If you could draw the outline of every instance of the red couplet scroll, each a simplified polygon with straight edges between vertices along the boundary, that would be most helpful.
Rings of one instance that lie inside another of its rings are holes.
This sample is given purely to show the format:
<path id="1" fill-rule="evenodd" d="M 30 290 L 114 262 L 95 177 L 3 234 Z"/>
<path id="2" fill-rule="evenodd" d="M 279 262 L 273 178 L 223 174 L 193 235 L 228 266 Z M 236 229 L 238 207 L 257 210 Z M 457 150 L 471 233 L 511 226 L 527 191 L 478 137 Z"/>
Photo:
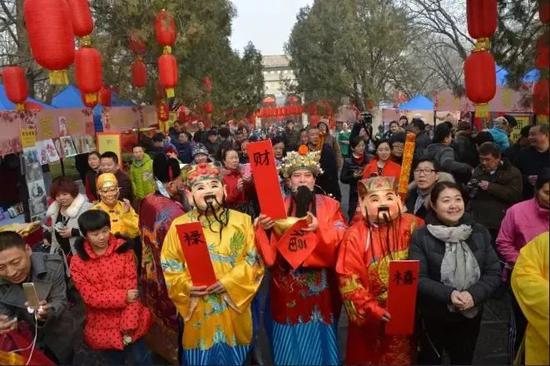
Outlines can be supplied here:
<path id="1" fill-rule="evenodd" d="M 247 145 L 247 150 L 255 187 L 260 206 L 261 212 L 272 219 L 282 219 L 287 217 L 283 199 L 280 188 L 272 144 L 270 140 L 262 140 L 264 141 L 254 142 Z"/>
<path id="2" fill-rule="evenodd" d="M 409 335 L 413 333 L 414 329 L 416 300 L 418 280 L 419 264 L 419 260 L 392 260 L 389 265 L 389 280 L 387 304 L 387 309 L 391 316 L 391 320 L 386 324 L 385 331 L 386 335 Z"/>
<path id="3" fill-rule="evenodd" d="M 176 228 L 182 250 L 184 255 L 185 263 L 190 273 L 192 282 L 194 286 L 209 286 L 213 284 L 217 281 L 215 273 L 212 264 L 205 237 L 200 222 L 194 222 L 192 223 L 177 225 Z"/>

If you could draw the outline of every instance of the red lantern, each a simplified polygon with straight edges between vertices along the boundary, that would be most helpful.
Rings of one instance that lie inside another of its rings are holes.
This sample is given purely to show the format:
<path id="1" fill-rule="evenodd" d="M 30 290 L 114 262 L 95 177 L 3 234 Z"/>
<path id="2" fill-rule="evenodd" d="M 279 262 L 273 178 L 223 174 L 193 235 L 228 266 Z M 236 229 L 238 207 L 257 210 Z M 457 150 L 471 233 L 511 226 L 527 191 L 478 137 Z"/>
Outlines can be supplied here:
<path id="1" fill-rule="evenodd" d="M 49 79 L 51 84 L 58 85 L 64 85 L 68 84 L 68 76 L 66 70 L 74 61 L 74 36 L 69 5 L 66 1 L 38 0 L 26 0 L 24 3 L 24 17 L 29 39 L 32 54 L 38 64 L 46 69 L 50 70 Z"/>
<path id="2" fill-rule="evenodd" d="M 466 93 L 469 99 L 475 103 L 487 103 L 493 98 L 496 92 L 496 75 L 494 58 L 490 52 L 486 51 L 477 51 L 479 52 L 474 52 L 467 57 L 464 66 L 464 73 Z"/>
<path id="3" fill-rule="evenodd" d="M 3 68 L 2 72 L 2 76 L 5 92 L 8 98 L 12 103 L 16 104 L 16 110 L 21 111 L 25 109 L 25 102 L 28 96 L 28 86 L 27 81 L 25 77 L 25 72 L 23 68 L 18 66 L 8 66 Z"/>
<path id="4" fill-rule="evenodd" d="M 172 99 L 175 95 L 174 88 L 176 87 L 178 80 L 178 69 L 176 59 L 172 54 L 164 54 L 159 57 L 158 63 L 159 73 L 159 81 L 161 86 L 166 89 L 166 96 Z"/>
<path id="5" fill-rule="evenodd" d="M 550 65 L 550 32 L 545 32 L 547 33 L 542 34 L 537 41 L 536 50 L 536 55 L 535 66 L 539 69 L 549 69 Z"/>
<path id="6" fill-rule="evenodd" d="M 203 80 L 203 86 L 205 90 L 209 93 L 212 91 L 212 83 L 209 77 L 207 75 Z"/>
<path id="7" fill-rule="evenodd" d="M 143 38 L 138 32 L 134 30 L 130 35 L 129 40 L 130 49 L 131 49 L 133 53 L 140 55 L 143 55 L 145 52 L 145 42 Z"/>
<path id="8" fill-rule="evenodd" d="M 25 77 L 25 72 L 23 68 L 18 66 L 8 66 L 3 68 L 2 72 L 2 76 L 5 92 L 8 98 L 12 103 L 16 104 L 16 110 L 20 111 L 25 109 L 24 104 L 28 96 L 28 86 L 27 81 Z"/>
<path id="9" fill-rule="evenodd" d="M 156 17 L 155 22 L 155 32 L 157 41 L 160 45 L 169 47 L 173 45 L 176 39 L 176 28 L 174 19 L 170 13 L 163 9 Z"/>
<path id="10" fill-rule="evenodd" d="M 488 103 L 494 96 L 496 92 L 496 72 L 494 59 L 491 53 L 485 50 L 475 51 L 468 56 L 464 65 L 464 74 L 466 93 L 469 99 L 476 104 L 475 109 L 475 116 L 483 119 L 487 119 L 489 114 Z"/>
<path id="11" fill-rule="evenodd" d="M 136 59 L 132 65 L 132 82 L 133 86 L 137 88 L 141 88 L 146 86 L 147 78 L 147 72 L 146 67 L 142 60 L 140 59 Z"/>
<path id="12" fill-rule="evenodd" d="M 97 94 L 100 90 L 103 84 L 101 58 L 99 51 L 97 49 L 89 47 L 84 47 L 76 51 L 75 66 L 75 76 L 78 87 L 83 95 L 83 97 L 88 103 L 92 103 L 95 99 L 97 103 Z"/>
<path id="13" fill-rule="evenodd" d="M 72 16 L 71 18 L 72 20 L 73 31 L 75 35 L 79 37 L 83 37 L 81 46 L 85 45 L 89 45 L 90 40 L 88 36 L 92 33 L 94 25 L 89 5 L 88 0 L 68 0 Z"/>
<path id="14" fill-rule="evenodd" d="M 163 101 L 160 101 L 158 105 L 157 114 L 158 120 L 163 122 L 168 120 L 169 118 L 169 107 L 167 103 Z"/>
<path id="15" fill-rule="evenodd" d="M 541 79 L 534 85 L 533 94 L 533 112 L 538 115 L 546 115 L 546 116 L 550 115 L 549 106 L 550 103 L 549 98 L 549 83 L 548 79 Z"/>
<path id="16" fill-rule="evenodd" d="M 538 1 L 539 11 L 539 18 L 541 22 L 547 24 L 550 20 L 550 0 L 540 0 Z"/>
<path id="17" fill-rule="evenodd" d="M 467 7 L 467 19 L 468 31 L 471 37 L 476 39 L 483 38 L 490 38 L 495 32 L 497 24 L 497 0 L 467 0 L 466 9 Z"/>
<path id="18" fill-rule="evenodd" d="M 103 106 L 110 107 L 112 104 L 112 91 L 110 87 L 108 87 L 102 86 L 102 87 L 99 92 L 99 103 Z"/>
<path id="19" fill-rule="evenodd" d="M 205 113 L 210 114 L 213 112 L 213 103 L 211 101 L 207 101 L 204 106 L 204 109 Z"/>

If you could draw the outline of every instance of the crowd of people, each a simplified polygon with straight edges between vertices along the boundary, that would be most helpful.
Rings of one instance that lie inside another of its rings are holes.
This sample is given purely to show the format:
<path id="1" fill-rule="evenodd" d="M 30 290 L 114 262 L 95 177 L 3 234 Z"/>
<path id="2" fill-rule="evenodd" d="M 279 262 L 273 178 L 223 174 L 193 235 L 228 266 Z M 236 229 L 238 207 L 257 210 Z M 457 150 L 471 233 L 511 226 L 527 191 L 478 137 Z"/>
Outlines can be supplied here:
<path id="1" fill-rule="evenodd" d="M 265 130 L 251 130 L 248 126 L 207 128 L 200 122 L 193 134 L 186 123 L 176 122 L 167 134 L 141 137 L 126 168 L 115 152 L 90 153 L 81 187 L 68 177 L 58 177 L 52 182 L 43 245 L 32 248 L 15 232 L 0 232 L 0 338 L 16 331 L 31 340 L 36 331 L 36 351 L 57 364 L 121 364 L 148 365 L 160 362 L 185 365 L 252 364 L 301 365 L 374 364 L 394 365 L 423 364 L 472 364 L 485 303 L 499 291 L 511 294 L 510 355 L 529 365 L 549 364 L 548 228 L 550 216 L 549 125 L 526 125 L 515 143 L 509 137 L 516 122 L 512 116 L 496 117 L 490 129 L 475 132 L 469 122 L 444 122 L 432 128 L 418 117 L 410 121 L 404 116 L 373 133 L 371 115 L 365 114 L 350 126 L 345 121 L 333 132 L 325 122 L 302 129 L 292 120 Z M 391 336 L 384 331 L 392 316 L 387 307 L 390 261 L 405 259 L 419 261 L 415 333 Z M 277 221 L 261 212 L 247 150 L 249 143 L 270 138 L 279 175 L 278 185 L 289 219 Z M 206 244 L 216 281 L 202 285 L 192 278 L 192 267 L 208 272 L 209 264 L 188 262 L 181 243 Z M 395 185 L 401 177 L 407 133 L 416 136 L 408 194 L 399 197 Z M 343 356 L 338 346 L 338 325 L 343 305 L 349 321 L 346 352 Z M 205 236 L 182 236 L 180 224 L 199 222 Z M 41 303 L 30 304 L 21 287 L 24 282 L 33 282 Z M 293 239 L 284 235 L 297 221 L 303 223 Z M 269 350 L 260 347 L 260 334 L 268 335 Z M 22 346 L 0 341 L 3 352 Z M 340 185 L 349 185 L 349 195 L 344 198 Z"/>

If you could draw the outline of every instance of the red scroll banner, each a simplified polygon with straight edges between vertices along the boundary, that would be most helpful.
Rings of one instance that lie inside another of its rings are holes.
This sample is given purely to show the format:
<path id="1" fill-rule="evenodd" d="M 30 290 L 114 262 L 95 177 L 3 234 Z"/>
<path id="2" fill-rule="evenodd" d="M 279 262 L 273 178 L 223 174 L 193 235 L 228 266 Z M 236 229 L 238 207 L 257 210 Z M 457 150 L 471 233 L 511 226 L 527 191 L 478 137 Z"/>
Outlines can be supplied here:
<path id="1" fill-rule="evenodd" d="M 217 282 L 216 276 L 212 264 L 205 237 L 200 222 L 194 222 L 192 223 L 177 225 L 176 228 L 180 243 L 184 256 L 185 264 L 189 271 L 194 286 L 209 286 Z"/>
<path id="2" fill-rule="evenodd" d="M 275 162 L 272 144 L 270 140 L 262 140 L 264 141 L 254 142 L 247 145 L 247 150 L 255 187 L 261 209 L 261 213 L 269 217 L 274 220 L 287 217 L 284 203 L 280 188 L 277 170 Z"/>
<path id="3" fill-rule="evenodd" d="M 414 329 L 416 300 L 418 280 L 419 264 L 419 260 L 392 260 L 389 265 L 389 280 L 387 304 L 387 310 L 391 316 L 391 320 L 386 324 L 385 331 L 385 335 L 409 335 L 413 333 Z"/>

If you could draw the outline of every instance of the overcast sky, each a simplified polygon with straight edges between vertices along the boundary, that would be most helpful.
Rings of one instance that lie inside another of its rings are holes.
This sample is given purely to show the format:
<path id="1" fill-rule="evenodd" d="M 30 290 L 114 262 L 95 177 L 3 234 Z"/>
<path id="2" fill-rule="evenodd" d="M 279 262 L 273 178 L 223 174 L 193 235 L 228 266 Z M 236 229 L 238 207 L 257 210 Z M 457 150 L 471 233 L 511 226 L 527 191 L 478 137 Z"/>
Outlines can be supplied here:
<path id="1" fill-rule="evenodd" d="M 256 47 L 265 55 L 282 54 L 284 43 L 287 42 L 289 35 L 296 20 L 296 16 L 300 8 L 313 3 L 313 0 L 231 0 L 237 11 L 237 15 L 233 20 L 231 42 L 232 48 L 241 52 L 248 42 L 252 41 Z"/>

